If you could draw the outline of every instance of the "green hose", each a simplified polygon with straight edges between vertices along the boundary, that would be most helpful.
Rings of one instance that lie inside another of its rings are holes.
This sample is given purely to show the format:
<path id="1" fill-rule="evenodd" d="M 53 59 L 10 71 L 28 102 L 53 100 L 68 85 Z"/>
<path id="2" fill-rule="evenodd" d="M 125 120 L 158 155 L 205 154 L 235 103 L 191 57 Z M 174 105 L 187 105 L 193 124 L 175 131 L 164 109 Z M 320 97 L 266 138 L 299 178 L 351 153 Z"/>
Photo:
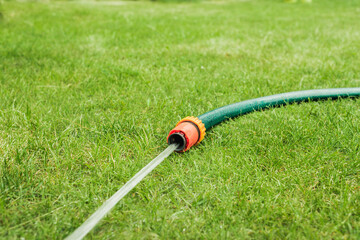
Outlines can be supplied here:
<path id="1" fill-rule="evenodd" d="M 337 88 L 335 89 L 324 89 L 316 90 L 298 91 L 292 92 L 273 95 L 249 100 L 244 101 L 224 106 L 208 112 L 197 117 L 202 121 L 202 122 L 207 130 L 220 123 L 225 120 L 246 114 L 252 112 L 273 107 L 290 104 L 311 101 L 317 101 L 322 100 L 343 98 L 354 97 L 360 97 L 360 88 Z"/>

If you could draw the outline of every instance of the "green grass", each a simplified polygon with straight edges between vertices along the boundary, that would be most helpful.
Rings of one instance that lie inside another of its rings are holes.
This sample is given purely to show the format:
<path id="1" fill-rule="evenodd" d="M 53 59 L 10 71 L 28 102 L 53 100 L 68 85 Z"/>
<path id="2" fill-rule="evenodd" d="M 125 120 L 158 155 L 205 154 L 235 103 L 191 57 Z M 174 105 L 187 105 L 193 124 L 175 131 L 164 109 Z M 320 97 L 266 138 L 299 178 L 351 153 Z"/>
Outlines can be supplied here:
<path id="1" fill-rule="evenodd" d="M 312 4 L 289 4 L 278 1 L 245 1 L 177 3 L 128 2 L 124 4 L 67 2 L 33 3 L 4 2 L 1 8 L 3 17 L 0 24 L 0 239 L 62 239 L 74 230 L 131 177 L 166 147 L 166 134 L 181 118 L 190 115 L 196 116 L 220 106 L 252 98 L 289 91 L 337 87 L 360 87 L 360 50 L 359 1 L 313 0 Z M 315 102 L 284 107 L 251 114 L 226 122 L 209 131 L 203 142 L 184 154 L 173 154 L 121 201 L 90 235 L 89 239 L 239 239 L 243 238 L 272 239 L 360 239 L 360 100 L 344 100 L 329 102 Z"/>

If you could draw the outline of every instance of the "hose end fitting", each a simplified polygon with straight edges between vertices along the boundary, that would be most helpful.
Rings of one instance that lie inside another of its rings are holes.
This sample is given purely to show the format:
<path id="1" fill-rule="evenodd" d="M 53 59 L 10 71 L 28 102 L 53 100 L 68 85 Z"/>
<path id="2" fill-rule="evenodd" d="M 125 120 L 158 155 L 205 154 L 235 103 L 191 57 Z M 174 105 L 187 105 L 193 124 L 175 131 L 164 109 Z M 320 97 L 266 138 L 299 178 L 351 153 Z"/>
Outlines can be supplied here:
<path id="1" fill-rule="evenodd" d="M 178 148 L 174 151 L 180 152 L 184 152 L 191 148 L 192 146 L 197 144 L 201 142 L 204 138 L 206 129 L 202 121 L 195 117 L 191 116 L 192 117 L 187 117 L 179 121 L 174 129 L 171 130 L 167 138 L 168 145 L 169 144 L 178 143 Z"/>

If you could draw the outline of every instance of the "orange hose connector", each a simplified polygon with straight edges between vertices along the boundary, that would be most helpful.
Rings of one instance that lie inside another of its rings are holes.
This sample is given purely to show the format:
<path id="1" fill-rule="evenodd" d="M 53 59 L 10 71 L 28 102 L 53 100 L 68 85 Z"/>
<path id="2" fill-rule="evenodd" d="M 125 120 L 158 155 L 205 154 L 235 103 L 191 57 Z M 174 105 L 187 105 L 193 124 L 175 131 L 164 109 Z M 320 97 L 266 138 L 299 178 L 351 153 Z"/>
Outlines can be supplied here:
<path id="1" fill-rule="evenodd" d="M 182 152 L 186 151 L 192 147 L 193 146 L 201 142 L 204 138 L 206 129 L 202 121 L 195 117 L 191 116 L 183 119 L 178 122 L 175 128 L 171 130 L 167 138 L 168 144 L 177 143 L 179 147 L 174 151 Z"/>

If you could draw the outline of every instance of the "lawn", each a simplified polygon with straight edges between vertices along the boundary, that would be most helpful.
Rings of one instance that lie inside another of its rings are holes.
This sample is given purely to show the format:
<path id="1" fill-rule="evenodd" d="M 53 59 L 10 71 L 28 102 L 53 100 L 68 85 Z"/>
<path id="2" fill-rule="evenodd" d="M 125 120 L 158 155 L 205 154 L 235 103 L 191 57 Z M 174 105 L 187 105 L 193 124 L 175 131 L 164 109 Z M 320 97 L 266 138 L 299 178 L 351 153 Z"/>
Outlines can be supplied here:
<path id="1" fill-rule="evenodd" d="M 315 0 L 311 3 L 285 3 L 281 0 L 248 0 L 250 1 L 141 2 L 22 2 L 6 1 L 1 4 L 0 33 L 0 239 L 62 239 L 71 233 L 109 197 L 137 172 L 166 147 L 166 135 L 181 118 L 191 115 L 196 116 L 218 107 L 243 100 L 296 90 L 360 86 L 360 0 Z M 251 239 L 360 239 L 360 100 L 343 99 L 336 101 L 313 102 L 257 112 L 226 122 L 210 130 L 201 144 L 184 153 L 175 153 L 168 158 L 127 195 L 89 235 L 88 239 Z"/>

